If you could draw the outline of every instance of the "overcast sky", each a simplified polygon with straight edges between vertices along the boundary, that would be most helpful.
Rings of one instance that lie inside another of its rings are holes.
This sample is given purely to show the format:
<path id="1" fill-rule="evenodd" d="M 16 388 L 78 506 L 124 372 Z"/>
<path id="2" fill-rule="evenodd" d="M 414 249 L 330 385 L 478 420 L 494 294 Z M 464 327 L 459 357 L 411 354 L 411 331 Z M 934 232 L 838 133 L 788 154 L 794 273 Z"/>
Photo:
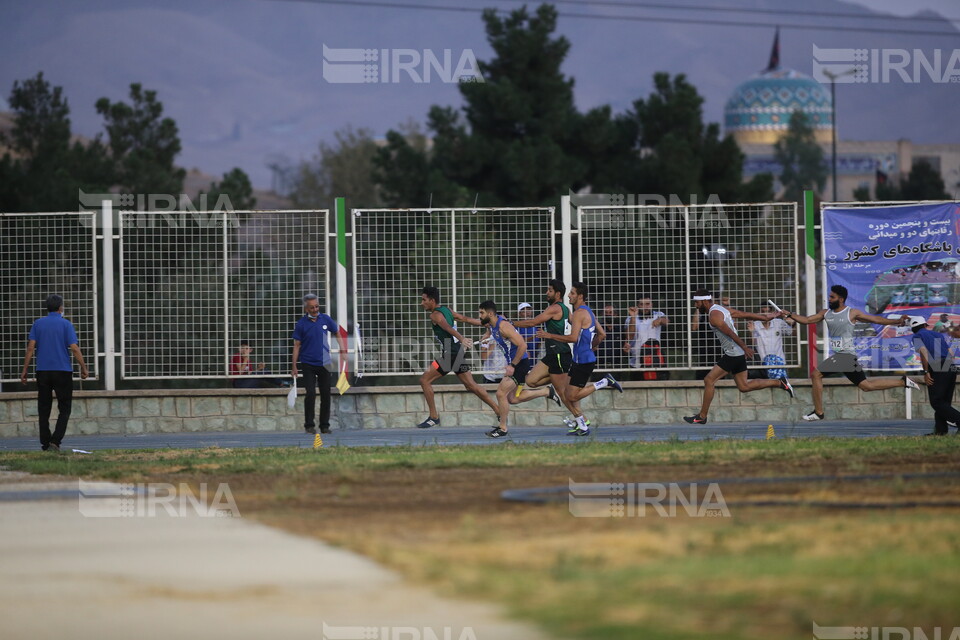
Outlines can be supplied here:
<path id="1" fill-rule="evenodd" d="M 184 150 L 177 163 L 219 175 L 238 165 L 261 187 L 270 186 L 269 161 L 280 159 L 295 163 L 315 155 L 318 144 L 346 126 L 367 127 L 378 138 L 407 120 L 423 122 L 430 105 L 462 105 L 456 83 L 335 84 L 323 77 L 323 47 L 451 51 L 455 61 L 467 49 L 483 60 L 491 57 L 479 13 L 386 8 L 287 0 L 31 0 L 0 0 L 5 36 L 0 42 L 0 95 L 6 97 L 14 81 L 28 78 L 41 71 L 69 97 L 74 132 L 91 137 L 102 131 L 102 119 L 92 107 L 99 97 L 125 101 L 132 81 L 154 90 L 179 127 Z M 599 19 L 595 16 L 622 16 L 631 10 L 620 5 L 560 4 L 558 30 L 572 45 L 562 71 L 575 79 L 575 101 L 581 110 L 609 104 L 619 114 L 650 92 L 654 72 L 684 73 L 704 97 L 705 120 L 722 123 L 724 105 L 738 84 L 766 66 L 775 24 L 781 24 L 781 64 L 811 75 L 812 47 L 960 49 L 960 35 L 906 35 L 901 31 L 926 29 L 945 34 L 947 23 L 838 18 L 820 14 L 880 11 L 906 16 L 928 8 L 950 18 L 960 18 L 960 0 L 847 0 L 808 0 L 801 5 L 791 0 L 683 0 L 683 4 L 808 12 L 803 15 L 645 10 L 643 20 Z M 904 137 L 920 142 L 960 142 L 955 116 L 960 83 L 938 84 L 926 81 L 910 85 L 899 83 L 837 86 L 840 139 L 886 140 Z M 519 7 L 510 0 L 409 0 L 413 3 L 452 7 Z M 846 31 L 846 24 L 891 28 L 895 33 Z M 696 25 L 656 20 L 678 16 L 702 21 Z M 726 25 L 702 24 L 710 20 L 732 22 Z M 573 13 L 594 15 L 591 19 L 572 17 Z M 742 20 L 769 26 L 743 26 Z"/>

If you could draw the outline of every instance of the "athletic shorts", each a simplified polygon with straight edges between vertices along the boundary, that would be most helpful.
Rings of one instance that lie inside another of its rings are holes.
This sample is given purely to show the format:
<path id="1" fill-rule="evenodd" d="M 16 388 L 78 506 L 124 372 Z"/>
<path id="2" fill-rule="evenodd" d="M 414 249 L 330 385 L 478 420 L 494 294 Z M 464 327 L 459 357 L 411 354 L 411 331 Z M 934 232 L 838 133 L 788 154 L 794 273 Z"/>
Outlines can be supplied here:
<path id="1" fill-rule="evenodd" d="M 817 368 L 821 373 L 841 373 L 852 383 L 857 386 L 868 377 L 865 375 L 856 355 L 847 353 L 836 353 L 819 364 Z"/>
<path id="2" fill-rule="evenodd" d="M 458 374 L 468 373 L 470 370 L 470 365 L 465 362 L 465 351 L 457 345 L 449 353 L 444 351 L 439 358 L 433 361 L 430 365 L 443 376 L 452 371 Z"/>
<path id="3" fill-rule="evenodd" d="M 570 379 L 568 385 L 581 388 L 586 386 L 596 366 L 596 361 L 589 363 L 577 363 L 571 364 L 569 371 Z"/>
<path id="4" fill-rule="evenodd" d="M 514 374 L 510 377 L 519 385 L 525 384 L 525 380 L 533 365 L 533 359 L 527 357 L 514 367 Z"/>
<path id="5" fill-rule="evenodd" d="M 568 352 L 557 354 L 547 354 L 540 361 L 548 366 L 548 373 L 556 375 L 564 374 L 568 372 L 572 363 L 572 354 Z"/>
<path id="6" fill-rule="evenodd" d="M 734 375 L 747 371 L 746 359 L 745 355 L 733 356 L 723 354 L 716 364 L 719 367 L 729 374 Z"/>

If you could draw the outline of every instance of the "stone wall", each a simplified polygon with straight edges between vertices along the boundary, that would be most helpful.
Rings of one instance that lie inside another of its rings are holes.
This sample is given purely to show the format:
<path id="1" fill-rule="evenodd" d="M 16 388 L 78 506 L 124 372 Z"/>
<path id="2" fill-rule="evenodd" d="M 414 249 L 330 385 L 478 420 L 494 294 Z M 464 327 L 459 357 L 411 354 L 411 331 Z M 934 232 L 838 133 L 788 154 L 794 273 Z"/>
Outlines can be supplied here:
<path id="1" fill-rule="evenodd" d="M 244 389 L 202 390 L 75 391 L 69 432 L 84 434 L 135 434 L 151 432 L 256 431 L 298 430 L 303 424 L 303 390 L 294 409 L 287 409 L 285 389 L 245 390 Z M 601 389 L 582 402 L 584 411 L 595 425 L 676 423 L 699 410 L 703 383 L 692 381 L 661 382 L 626 382 L 624 394 Z M 333 391 L 332 428 L 337 429 L 411 428 L 427 416 L 426 406 L 419 386 L 370 388 L 354 387 L 343 397 Z M 799 398 L 791 403 L 783 390 L 768 389 L 741 395 L 730 381 L 720 382 L 709 417 L 710 422 L 794 422 L 811 409 L 809 380 L 794 381 Z M 826 380 L 824 398 L 828 419 L 902 419 L 906 418 L 904 388 L 865 393 L 841 379 Z M 443 426 L 489 427 L 495 424 L 493 413 L 458 385 L 436 385 L 436 396 Z M 0 393 L 0 437 L 37 435 L 36 392 Z M 561 426 L 565 413 L 546 399 L 511 406 L 511 426 Z M 925 390 L 912 393 L 913 418 L 933 420 Z M 485 386 L 493 393 L 494 385 Z"/>

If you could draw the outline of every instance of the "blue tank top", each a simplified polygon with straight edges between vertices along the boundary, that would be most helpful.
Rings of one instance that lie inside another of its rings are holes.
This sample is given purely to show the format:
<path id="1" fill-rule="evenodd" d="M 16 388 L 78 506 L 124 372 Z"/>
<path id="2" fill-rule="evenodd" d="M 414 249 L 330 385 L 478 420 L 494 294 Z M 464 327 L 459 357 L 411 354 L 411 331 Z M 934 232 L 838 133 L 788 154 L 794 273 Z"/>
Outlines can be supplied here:
<path id="1" fill-rule="evenodd" d="M 491 335 L 501 349 L 506 359 L 507 363 L 512 363 L 518 349 L 517 345 L 504 338 L 500 331 L 500 323 L 506 319 L 502 316 L 498 315 L 496 323 L 491 328 Z M 529 357 L 526 352 L 523 359 Z"/>
<path id="2" fill-rule="evenodd" d="M 590 317 L 590 325 L 586 328 L 581 330 L 577 341 L 574 345 L 573 352 L 573 362 L 586 364 L 596 362 L 596 355 L 592 348 L 592 344 L 596 331 L 597 324 L 595 315 L 588 306 L 584 305 L 578 309 L 585 309 L 588 313 Z"/>

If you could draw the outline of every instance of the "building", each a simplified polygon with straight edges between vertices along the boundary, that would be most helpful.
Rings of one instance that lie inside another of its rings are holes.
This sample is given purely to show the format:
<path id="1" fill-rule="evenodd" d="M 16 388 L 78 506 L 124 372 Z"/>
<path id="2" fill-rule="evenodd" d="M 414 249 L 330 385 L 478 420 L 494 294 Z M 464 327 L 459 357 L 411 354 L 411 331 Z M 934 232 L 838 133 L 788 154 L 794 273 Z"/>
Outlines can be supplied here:
<path id="1" fill-rule="evenodd" d="M 779 39 L 777 34 L 768 67 L 735 88 L 724 109 L 725 131 L 733 136 L 746 156 L 743 173 L 746 180 L 759 173 L 768 172 L 778 178 L 782 170 L 774 158 L 774 145 L 787 131 L 790 117 L 797 109 L 808 115 L 814 130 L 815 139 L 822 145 L 828 166 L 828 177 L 821 197 L 825 200 L 832 199 L 831 141 L 834 127 L 830 87 L 822 84 L 815 79 L 792 69 L 782 68 L 779 63 Z M 873 196 L 878 180 L 889 180 L 896 183 L 910 172 L 915 163 L 924 160 L 940 173 L 947 193 L 954 198 L 960 197 L 960 144 L 915 144 L 905 139 L 886 141 L 852 141 L 840 139 L 838 134 L 837 147 L 837 196 L 840 201 L 853 200 L 854 189 L 866 187 Z"/>

